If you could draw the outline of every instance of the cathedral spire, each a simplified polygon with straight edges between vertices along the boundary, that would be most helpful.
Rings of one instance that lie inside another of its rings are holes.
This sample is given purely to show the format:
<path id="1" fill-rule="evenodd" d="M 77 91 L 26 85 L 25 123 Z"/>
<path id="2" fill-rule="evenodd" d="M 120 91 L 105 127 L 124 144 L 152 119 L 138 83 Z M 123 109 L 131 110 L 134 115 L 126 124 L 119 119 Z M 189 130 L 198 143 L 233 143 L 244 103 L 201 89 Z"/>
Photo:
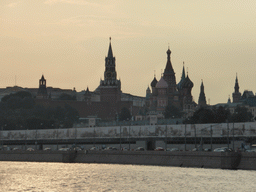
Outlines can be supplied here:
<path id="1" fill-rule="evenodd" d="M 171 61 L 171 55 L 170 57 L 171 53 L 171 50 L 170 50 L 168 45 L 168 49 L 166 53 L 167 53 L 167 61 L 166 66 L 164 72 L 165 73 L 170 73 L 174 74 L 174 72 Z"/>

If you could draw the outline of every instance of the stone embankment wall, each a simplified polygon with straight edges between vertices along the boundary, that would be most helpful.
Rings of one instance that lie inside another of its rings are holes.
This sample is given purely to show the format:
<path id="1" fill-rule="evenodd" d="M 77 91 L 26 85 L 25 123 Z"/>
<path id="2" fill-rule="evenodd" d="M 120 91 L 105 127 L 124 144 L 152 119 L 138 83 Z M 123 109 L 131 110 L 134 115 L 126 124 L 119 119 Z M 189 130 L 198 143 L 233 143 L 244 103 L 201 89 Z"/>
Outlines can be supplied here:
<path id="1" fill-rule="evenodd" d="M 46 162 L 54 162 L 77 163 L 95 163 L 118 164 L 152 165 L 169 166 L 189 167 L 208 168 L 235 169 L 256 170 L 256 153 L 228 153 L 206 152 L 176 152 L 154 151 L 141 151 L 137 152 L 133 151 L 80 151 L 77 152 L 73 151 L 66 152 L 56 151 L 35 151 L 31 152 L 25 151 L 1 151 L 0 156 L 0 161 L 23 161 Z"/>

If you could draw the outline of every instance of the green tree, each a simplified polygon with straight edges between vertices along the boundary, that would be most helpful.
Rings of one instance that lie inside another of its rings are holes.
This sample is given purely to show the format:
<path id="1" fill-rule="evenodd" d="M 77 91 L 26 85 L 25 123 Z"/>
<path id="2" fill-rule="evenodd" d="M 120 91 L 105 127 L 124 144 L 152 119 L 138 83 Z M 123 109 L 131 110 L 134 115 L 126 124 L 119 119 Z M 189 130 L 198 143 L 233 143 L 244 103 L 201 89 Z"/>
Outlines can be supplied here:
<path id="1" fill-rule="evenodd" d="M 231 117 L 231 121 L 234 122 L 248 122 L 252 121 L 253 117 L 252 113 L 249 111 L 248 110 L 246 107 L 242 107 L 238 106 L 235 109 L 235 110 Z"/>
<path id="2" fill-rule="evenodd" d="M 32 98 L 32 96 L 30 92 L 24 91 L 19 91 L 19 92 L 12 94 L 4 96 L 1 100 L 3 102 L 7 102 L 10 98 L 15 97 L 17 97 L 21 99 L 28 98 Z"/>
<path id="3" fill-rule="evenodd" d="M 68 95 L 70 94 L 62 93 L 59 97 L 58 99 L 61 100 L 76 100 L 76 97 L 74 96 Z"/>
<path id="4" fill-rule="evenodd" d="M 119 120 L 122 121 L 130 120 L 131 119 L 131 115 L 129 109 L 125 107 L 124 106 L 121 110 L 120 114 L 119 115 Z"/>
<path id="5" fill-rule="evenodd" d="M 165 119 L 174 118 L 181 118 L 182 116 L 182 112 L 176 107 L 172 105 L 167 105 L 164 112 Z"/>
<path id="6" fill-rule="evenodd" d="M 230 111 L 228 109 L 221 106 L 220 106 L 216 109 L 217 108 L 213 108 L 214 118 L 214 123 L 223 123 L 227 121 L 230 117 Z"/>
<path id="7" fill-rule="evenodd" d="M 195 111 L 194 115 L 193 115 L 188 123 L 196 124 L 196 123 L 200 124 L 209 123 L 214 123 L 214 114 L 212 110 L 207 108 L 202 108 L 204 107 L 200 108 L 196 111 Z"/>

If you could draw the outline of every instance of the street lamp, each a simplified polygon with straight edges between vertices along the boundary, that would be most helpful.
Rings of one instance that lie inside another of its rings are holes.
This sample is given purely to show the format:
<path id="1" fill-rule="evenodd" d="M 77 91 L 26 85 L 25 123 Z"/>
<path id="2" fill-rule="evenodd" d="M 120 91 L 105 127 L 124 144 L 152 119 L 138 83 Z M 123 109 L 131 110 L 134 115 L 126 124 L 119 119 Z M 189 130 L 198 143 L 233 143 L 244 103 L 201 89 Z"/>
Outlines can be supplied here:
<path id="1" fill-rule="evenodd" d="M 185 122 L 185 152 L 186 150 L 186 126 L 187 124 Z"/>
<path id="2" fill-rule="evenodd" d="M 210 128 L 211 138 L 211 152 L 212 150 L 212 133 L 213 133 L 212 129 L 212 125 L 210 126 L 211 130 Z"/>
<path id="3" fill-rule="evenodd" d="M 1 149 L 3 150 L 3 126 L 0 128 L 2 128 L 1 133 L 1 147 L 2 145 Z"/>
<path id="4" fill-rule="evenodd" d="M 227 119 L 227 136 L 228 148 L 229 150 L 229 121 Z"/>
<path id="5" fill-rule="evenodd" d="M 197 148 L 196 133 L 196 126 L 194 124 L 195 136 L 195 148 Z"/>
<path id="6" fill-rule="evenodd" d="M 167 123 L 166 125 L 166 129 L 165 132 L 166 130 L 165 137 L 165 150 L 167 150 L 167 132 L 168 134 L 167 129 Z"/>

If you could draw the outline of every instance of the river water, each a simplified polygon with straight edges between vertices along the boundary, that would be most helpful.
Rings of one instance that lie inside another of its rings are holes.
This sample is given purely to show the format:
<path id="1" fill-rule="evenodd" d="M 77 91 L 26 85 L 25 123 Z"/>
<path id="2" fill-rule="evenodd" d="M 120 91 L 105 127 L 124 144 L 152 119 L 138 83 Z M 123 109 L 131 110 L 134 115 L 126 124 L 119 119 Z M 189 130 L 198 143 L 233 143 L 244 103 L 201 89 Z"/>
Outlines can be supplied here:
<path id="1" fill-rule="evenodd" d="M 188 168 L 172 167 L 150 166 L 129 165 L 105 164 L 81 164 L 77 163 L 73 164 L 59 163 L 16 162 L 0 162 L 0 192 L 15 191 L 37 191 L 53 192 L 88 191 L 144 191 L 151 192 L 172 191 L 239 191 L 256 191 L 256 171 L 210 169 L 198 168 Z"/>

